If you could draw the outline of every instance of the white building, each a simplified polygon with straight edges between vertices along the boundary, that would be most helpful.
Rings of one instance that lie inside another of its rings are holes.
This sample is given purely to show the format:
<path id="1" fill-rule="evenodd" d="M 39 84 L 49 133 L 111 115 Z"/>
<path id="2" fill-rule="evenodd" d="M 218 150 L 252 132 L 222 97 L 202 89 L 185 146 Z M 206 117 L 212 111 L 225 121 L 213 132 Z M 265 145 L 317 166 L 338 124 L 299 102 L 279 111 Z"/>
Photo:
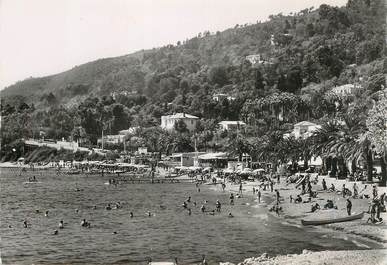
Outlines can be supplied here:
<path id="1" fill-rule="evenodd" d="M 219 127 L 220 130 L 225 131 L 234 131 L 242 129 L 244 129 L 246 125 L 243 121 L 222 121 L 218 123 Z"/>
<path id="2" fill-rule="evenodd" d="M 354 92 L 355 85 L 353 84 L 344 84 L 346 85 L 339 86 L 332 88 L 331 92 L 339 96 L 343 96 L 350 95 Z"/>
<path id="3" fill-rule="evenodd" d="M 104 144 L 118 144 L 123 143 L 124 139 L 125 139 L 125 135 L 119 134 L 117 135 L 105 135 L 104 138 Z M 99 138 L 97 141 L 97 143 L 102 143 L 102 138 Z"/>
<path id="4" fill-rule="evenodd" d="M 311 122 L 306 121 L 302 121 L 294 125 L 294 128 L 292 132 L 287 134 L 284 134 L 284 138 L 286 138 L 293 137 L 297 139 L 301 138 L 305 139 L 309 137 L 317 130 L 321 128 L 321 126 Z"/>
<path id="5" fill-rule="evenodd" d="M 246 60 L 250 62 L 253 66 L 257 64 L 261 64 L 265 62 L 264 61 L 261 55 L 262 54 L 253 54 L 255 55 L 250 55 L 246 56 Z"/>
<path id="6" fill-rule="evenodd" d="M 199 119 L 198 117 L 191 115 L 183 113 L 175 113 L 177 114 L 162 116 L 161 119 L 161 128 L 170 131 L 174 130 L 176 122 L 183 121 L 189 131 L 194 131 L 196 127 L 196 124 Z"/>
<path id="7" fill-rule="evenodd" d="M 225 99 L 229 100 L 227 101 L 231 101 L 235 100 L 235 97 L 229 96 L 228 94 L 218 93 L 219 94 L 214 94 L 212 98 L 215 101 L 220 102 L 224 100 Z"/>

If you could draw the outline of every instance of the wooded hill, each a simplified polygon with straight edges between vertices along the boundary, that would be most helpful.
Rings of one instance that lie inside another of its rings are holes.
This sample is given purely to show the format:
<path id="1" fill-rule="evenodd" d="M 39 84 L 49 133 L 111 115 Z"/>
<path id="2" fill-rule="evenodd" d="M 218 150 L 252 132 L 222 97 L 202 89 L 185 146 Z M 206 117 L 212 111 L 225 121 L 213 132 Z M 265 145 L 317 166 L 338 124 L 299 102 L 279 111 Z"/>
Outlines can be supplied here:
<path id="1" fill-rule="evenodd" d="M 40 108 L 48 107 L 52 104 L 74 105 L 90 95 L 101 96 L 123 91 L 137 92 L 147 96 L 152 103 L 169 103 L 175 100 L 175 104 L 190 109 L 188 105 L 205 94 L 210 94 L 219 91 L 239 95 L 242 99 L 263 96 L 271 93 L 273 88 L 284 92 L 299 93 L 301 88 L 311 83 L 319 83 L 337 77 L 335 84 L 352 82 L 353 77 L 347 74 L 347 66 L 354 64 L 360 65 L 370 63 L 383 57 L 385 8 L 383 1 L 351 0 L 346 7 L 337 8 L 323 5 L 316 9 L 306 9 L 296 14 L 288 15 L 271 15 L 269 21 L 250 25 L 238 25 L 222 32 L 211 33 L 206 31 L 195 37 L 177 44 L 138 52 L 125 56 L 103 59 L 77 66 L 68 71 L 47 77 L 26 79 L 4 89 L 1 93 L 3 98 L 18 95 L 28 104 L 33 103 Z M 257 72 L 245 60 L 247 55 L 259 54 L 267 63 L 259 65 Z M 187 103 L 176 99 L 183 95 L 188 99 Z"/>

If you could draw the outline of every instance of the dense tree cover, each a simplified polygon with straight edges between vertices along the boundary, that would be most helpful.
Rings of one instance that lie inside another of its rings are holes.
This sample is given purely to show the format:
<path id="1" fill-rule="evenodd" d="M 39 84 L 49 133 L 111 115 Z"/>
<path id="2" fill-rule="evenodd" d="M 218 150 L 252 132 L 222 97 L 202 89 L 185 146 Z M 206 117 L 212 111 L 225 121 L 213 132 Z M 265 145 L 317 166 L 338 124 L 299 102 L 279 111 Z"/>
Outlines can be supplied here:
<path id="1" fill-rule="evenodd" d="M 138 52 L 127 56 L 100 60 L 76 67 L 64 73 L 48 77 L 22 81 L 2 91 L 1 113 L 2 117 L 2 144 L 6 146 L 21 138 L 37 137 L 42 130 L 49 139 L 71 138 L 87 144 L 95 145 L 100 134 L 114 134 L 131 126 L 139 126 L 145 128 L 127 138 L 127 149 L 132 150 L 145 145 L 152 151 L 167 153 L 179 151 L 205 150 L 228 151 L 240 157 L 248 151 L 256 159 L 270 161 L 275 164 L 307 158 L 317 154 L 332 157 L 332 147 L 336 155 L 333 160 L 358 160 L 363 157 L 371 163 L 372 153 L 381 151 L 372 147 L 381 144 L 377 140 L 376 121 L 366 121 L 368 111 L 378 102 L 384 102 L 377 97 L 385 84 L 384 35 L 385 22 L 383 1 L 350 0 L 345 7 L 333 7 L 323 4 L 317 9 L 310 8 L 291 15 L 272 15 L 267 22 L 240 26 L 213 34 L 208 31 L 188 40 L 156 49 Z M 158 128 L 161 115 L 185 112 L 201 118 L 194 133 L 189 133 L 183 124 L 176 124 L 175 132 L 167 133 Z M 283 133 L 289 132 L 293 124 L 303 120 L 310 120 L 324 125 L 320 135 L 307 142 L 294 139 L 283 139 Z M 216 124 L 222 120 L 243 120 L 249 126 L 238 134 L 216 131 Z M 339 95 L 331 92 L 331 88 L 348 83 L 357 84 L 353 94 Z M 236 98 L 216 101 L 211 97 L 216 93 L 225 93 Z M 259 55 L 260 62 L 253 64 L 245 58 L 249 55 Z M 343 114 L 359 118 L 354 122 Z M 335 137 L 324 137 L 331 132 Z M 336 139 L 328 144 L 328 139 Z"/>

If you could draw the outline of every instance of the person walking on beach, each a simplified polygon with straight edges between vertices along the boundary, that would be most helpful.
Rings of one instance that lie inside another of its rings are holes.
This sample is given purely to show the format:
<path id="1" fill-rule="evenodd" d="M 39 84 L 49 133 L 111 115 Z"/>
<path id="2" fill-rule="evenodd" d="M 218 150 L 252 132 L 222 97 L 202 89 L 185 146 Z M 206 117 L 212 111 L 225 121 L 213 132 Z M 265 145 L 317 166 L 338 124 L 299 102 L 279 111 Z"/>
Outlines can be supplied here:
<path id="1" fill-rule="evenodd" d="M 305 194 L 306 186 L 305 180 L 302 180 L 302 194 Z"/>
<path id="2" fill-rule="evenodd" d="M 230 200 L 230 205 L 234 205 L 234 197 L 233 193 L 231 193 L 229 198 Z"/>
<path id="3" fill-rule="evenodd" d="M 278 189 L 275 190 L 276 194 L 276 199 L 278 205 L 280 202 L 280 194 L 278 190 Z"/>
<path id="4" fill-rule="evenodd" d="M 353 198 L 357 198 L 358 196 L 358 189 L 356 183 L 354 183 L 353 186 Z"/>
<path id="5" fill-rule="evenodd" d="M 224 183 L 222 183 L 222 190 L 224 191 L 226 187 L 226 184 Z"/>
<path id="6" fill-rule="evenodd" d="M 327 185 L 325 179 L 323 179 L 322 182 L 322 186 L 324 191 L 327 190 Z"/>
<path id="7" fill-rule="evenodd" d="M 352 203 L 350 199 L 348 197 L 346 205 L 348 215 L 351 215 Z"/>
<path id="8" fill-rule="evenodd" d="M 346 194 L 346 189 L 345 184 L 343 184 L 342 189 L 342 195 L 344 199 Z"/>
<path id="9" fill-rule="evenodd" d="M 272 193 L 274 190 L 274 183 L 271 179 L 270 182 L 270 187 Z"/>
<path id="10" fill-rule="evenodd" d="M 258 203 L 262 202 L 261 201 L 261 192 L 259 188 L 257 193 Z"/>
<path id="11" fill-rule="evenodd" d="M 378 193 L 376 185 L 374 185 L 373 188 L 373 199 L 377 199 Z"/>
<path id="12" fill-rule="evenodd" d="M 239 189 L 239 193 L 242 194 L 243 189 L 242 182 L 240 182 Z"/>

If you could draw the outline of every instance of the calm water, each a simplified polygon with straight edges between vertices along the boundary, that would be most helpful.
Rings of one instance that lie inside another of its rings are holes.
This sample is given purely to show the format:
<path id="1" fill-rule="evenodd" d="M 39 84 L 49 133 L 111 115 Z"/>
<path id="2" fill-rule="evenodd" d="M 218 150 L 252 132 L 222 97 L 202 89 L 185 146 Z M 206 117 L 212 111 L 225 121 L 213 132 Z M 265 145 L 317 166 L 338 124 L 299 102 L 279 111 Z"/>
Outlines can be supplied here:
<path id="1" fill-rule="evenodd" d="M 150 256 L 154 261 L 171 260 L 176 256 L 183 264 L 200 260 L 203 253 L 211 263 L 222 261 L 238 262 L 248 257 L 260 255 L 264 252 L 271 254 L 299 253 L 304 249 L 319 250 L 358 249 L 377 246 L 365 242 L 355 244 L 353 240 L 336 234 L 336 238 L 317 232 L 314 228 L 302 229 L 298 227 L 285 225 L 281 220 L 267 215 L 267 209 L 259 205 L 250 197 L 237 199 L 234 206 L 227 205 L 229 193 L 211 190 L 209 186 L 202 186 L 199 194 L 193 184 L 121 184 L 116 187 L 104 184 L 108 177 L 58 176 L 52 172 L 43 172 L 25 173 L 19 177 L 19 171 L 1 170 L 1 256 L 4 264 L 33 264 L 74 263 L 92 264 L 131 263 L 143 262 Z M 207 208 L 214 208 L 214 203 L 218 199 L 223 203 L 222 212 L 214 216 L 200 213 L 200 206 L 204 200 L 208 200 Z M 180 205 L 189 195 L 198 203 L 197 207 L 189 205 L 192 210 L 191 217 Z M 119 201 L 123 205 L 122 209 L 107 211 L 105 205 Z M 40 183 L 32 184 L 23 184 L 32 174 L 36 175 Z M 64 220 L 65 228 L 59 231 L 59 235 L 52 235 L 60 220 Z M 89 229 L 80 227 L 80 222 L 85 217 L 93 226 Z M 24 218 L 31 224 L 31 228 L 23 228 Z M 154 217 L 146 217 L 146 211 L 151 211 Z M 128 214 L 132 210 L 136 218 L 131 219 Z M 228 218 L 227 214 L 231 211 L 236 218 Z M 45 210 L 49 210 L 48 218 L 43 215 Z M 40 210 L 40 214 L 35 213 L 36 208 Z M 95 204 L 98 209 L 92 209 Z"/>

